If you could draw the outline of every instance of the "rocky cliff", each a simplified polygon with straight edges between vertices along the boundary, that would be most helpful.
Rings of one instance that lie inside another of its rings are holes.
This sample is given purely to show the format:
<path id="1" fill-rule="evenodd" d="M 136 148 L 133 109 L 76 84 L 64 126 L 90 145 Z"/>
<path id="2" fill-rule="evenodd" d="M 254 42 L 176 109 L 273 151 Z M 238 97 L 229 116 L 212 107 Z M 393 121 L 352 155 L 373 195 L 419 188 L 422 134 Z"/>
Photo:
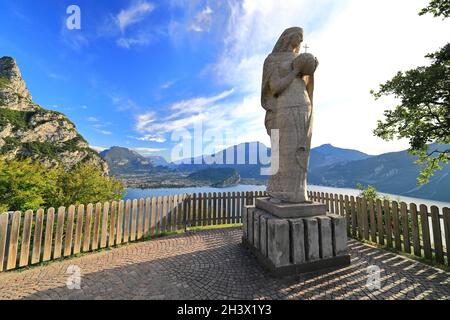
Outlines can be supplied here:
<path id="1" fill-rule="evenodd" d="M 50 167 L 62 165 L 67 170 L 79 163 L 92 163 L 100 168 L 105 174 L 109 173 L 107 163 L 93 150 L 89 146 L 85 139 L 78 133 L 74 124 L 63 114 L 58 112 L 47 110 L 34 103 L 14 58 L 4 57 L 0 59 L 0 154 L 8 160 L 23 157 L 32 157 Z"/>

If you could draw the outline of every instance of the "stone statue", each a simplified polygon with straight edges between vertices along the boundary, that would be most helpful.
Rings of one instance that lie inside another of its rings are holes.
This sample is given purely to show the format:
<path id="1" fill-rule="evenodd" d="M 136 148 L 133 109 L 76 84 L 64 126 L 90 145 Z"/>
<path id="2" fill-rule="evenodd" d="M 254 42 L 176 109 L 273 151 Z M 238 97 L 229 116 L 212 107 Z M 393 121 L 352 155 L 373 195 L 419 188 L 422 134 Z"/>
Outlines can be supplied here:
<path id="1" fill-rule="evenodd" d="M 307 175 L 312 135 L 313 109 L 314 73 L 318 65 L 318 61 L 312 54 L 306 53 L 300 54 L 300 48 L 303 41 L 303 28 L 294 27 L 285 30 L 274 47 L 273 51 L 265 60 L 263 73 L 262 94 L 261 100 L 263 108 L 267 111 L 265 123 L 269 136 L 274 128 L 279 130 L 279 145 L 272 145 L 273 155 L 278 150 L 279 158 L 279 171 L 270 177 L 267 191 L 271 197 L 273 202 L 308 203 L 307 186 Z"/>

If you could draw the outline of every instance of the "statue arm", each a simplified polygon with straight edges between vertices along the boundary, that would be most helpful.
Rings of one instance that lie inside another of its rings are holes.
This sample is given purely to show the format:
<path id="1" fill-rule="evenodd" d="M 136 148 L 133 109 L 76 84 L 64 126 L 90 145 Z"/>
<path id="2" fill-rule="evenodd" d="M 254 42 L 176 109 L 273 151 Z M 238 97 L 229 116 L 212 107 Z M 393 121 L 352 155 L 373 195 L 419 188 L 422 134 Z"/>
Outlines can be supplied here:
<path id="1" fill-rule="evenodd" d="M 280 77 L 278 71 L 274 71 L 272 75 L 271 74 L 270 82 L 269 82 L 271 90 L 274 96 L 280 95 L 280 94 L 284 92 L 287 88 L 298 75 L 299 71 L 298 71 L 294 69 L 285 77 Z"/>

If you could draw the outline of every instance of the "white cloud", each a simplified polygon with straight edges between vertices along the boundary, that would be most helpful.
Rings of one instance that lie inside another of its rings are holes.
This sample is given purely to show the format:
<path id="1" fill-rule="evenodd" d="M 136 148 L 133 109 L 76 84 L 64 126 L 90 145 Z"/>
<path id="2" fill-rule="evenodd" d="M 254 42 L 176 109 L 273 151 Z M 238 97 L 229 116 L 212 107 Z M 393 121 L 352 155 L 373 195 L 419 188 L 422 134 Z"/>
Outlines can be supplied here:
<path id="1" fill-rule="evenodd" d="M 51 78 L 55 80 L 58 80 L 65 81 L 69 79 L 65 76 L 57 73 L 50 73 L 47 75 Z"/>
<path id="2" fill-rule="evenodd" d="M 199 113 L 205 110 L 205 108 L 210 108 L 212 104 L 228 97 L 233 94 L 234 90 L 235 89 L 231 89 L 223 92 L 215 96 L 209 97 L 198 97 L 186 100 L 184 100 L 174 103 L 169 109 L 176 112 L 167 118 L 167 120 L 173 119 L 185 114 Z"/>
<path id="3" fill-rule="evenodd" d="M 205 122 L 212 126 L 218 128 L 227 124 L 222 119 L 220 124 L 208 121 L 214 119 L 221 119 L 224 115 L 224 110 L 223 105 L 217 103 L 232 95 L 235 90 L 231 89 L 214 96 L 208 97 L 198 97 L 173 103 L 169 108 L 171 114 L 167 116 L 159 116 L 154 112 L 149 112 L 137 115 L 135 128 L 138 132 L 144 134 L 149 133 L 154 136 L 160 137 L 177 129 L 191 129 L 196 123 Z"/>
<path id="4" fill-rule="evenodd" d="M 145 148 L 129 148 L 141 154 L 145 155 L 155 153 L 161 152 L 167 150 L 163 148 L 147 148 L 143 147 Z"/>
<path id="5" fill-rule="evenodd" d="M 126 9 L 120 11 L 116 18 L 117 23 L 122 33 L 125 33 L 126 28 L 143 20 L 146 15 L 154 10 L 155 6 L 151 3 L 146 1 L 135 1 L 131 6 Z"/>
<path id="6" fill-rule="evenodd" d="M 384 109 L 393 106 L 393 99 L 385 99 L 376 103 L 369 93 L 370 89 L 377 89 L 379 84 L 388 80 L 399 70 L 406 70 L 426 63 L 425 54 L 436 50 L 447 42 L 450 29 L 450 22 L 416 14 L 429 2 L 425 0 L 385 0 L 371 1 L 349 0 L 337 2 L 329 0 L 269 0 L 263 1 L 247 0 L 239 1 L 229 0 L 231 13 L 224 42 L 225 47 L 215 66 L 210 69 L 217 77 L 244 96 L 241 104 L 237 106 L 234 114 L 225 114 L 232 123 L 241 123 L 242 128 L 253 128 L 247 138 L 266 136 L 263 119 L 264 113 L 259 101 L 263 61 L 270 52 L 279 36 L 285 28 L 293 26 L 305 27 L 305 43 L 311 48 L 307 51 L 316 54 L 320 62 L 316 77 L 315 102 L 315 117 L 313 145 L 328 143 L 343 147 L 354 148 L 374 154 L 407 148 L 405 141 L 385 142 L 373 136 L 372 132 L 378 119 L 382 119 Z"/>
<path id="7" fill-rule="evenodd" d="M 96 130 L 98 132 L 104 135 L 112 135 L 112 132 L 111 131 L 103 130 L 98 130 L 100 129 Z"/>
<path id="8" fill-rule="evenodd" d="M 198 32 L 206 32 L 210 30 L 212 22 L 213 15 L 213 11 L 209 5 L 208 4 L 205 8 L 196 15 L 195 20 L 189 27 L 190 32 L 191 31 Z"/>
<path id="9" fill-rule="evenodd" d="M 127 49 L 129 49 L 133 46 L 138 45 L 146 45 L 150 43 L 150 36 L 145 34 L 142 34 L 136 37 L 122 37 L 116 40 L 116 44 L 120 47 Z"/>
<path id="10" fill-rule="evenodd" d="M 148 127 L 153 123 L 155 122 L 156 118 L 156 114 L 153 112 L 146 112 L 148 113 L 141 114 L 137 116 L 136 129 L 139 132 L 146 132 Z"/>
<path id="11" fill-rule="evenodd" d="M 163 143 L 167 140 L 164 137 L 160 136 L 158 136 L 149 134 L 141 137 L 136 138 L 137 140 L 142 141 L 155 142 L 159 143 Z"/>
<path id="12" fill-rule="evenodd" d="M 90 145 L 89 147 L 94 150 L 98 152 L 101 152 L 107 149 L 109 148 L 107 148 L 98 146 L 94 146 Z"/>
<path id="13" fill-rule="evenodd" d="M 161 89 L 165 90 L 171 88 L 176 82 L 176 80 L 171 80 L 169 81 L 168 81 L 164 83 L 161 85 Z"/>
<path id="14" fill-rule="evenodd" d="M 110 97 L 113 103 L 117 108 L 117 110 L 122 112 L 125 111 L 132 110 L 136 110 L 140 109 L 140 108 L 137 103 L 136 103 L 131 99 L 124 97 L 123 97 L 116 95 L 110 95 Z"/>
<path id="15" fill-rule="evenodd" d="M 99 120 L 95 117 L 91 116 L 86 119 L 90 122 L 99 122 Z"/>

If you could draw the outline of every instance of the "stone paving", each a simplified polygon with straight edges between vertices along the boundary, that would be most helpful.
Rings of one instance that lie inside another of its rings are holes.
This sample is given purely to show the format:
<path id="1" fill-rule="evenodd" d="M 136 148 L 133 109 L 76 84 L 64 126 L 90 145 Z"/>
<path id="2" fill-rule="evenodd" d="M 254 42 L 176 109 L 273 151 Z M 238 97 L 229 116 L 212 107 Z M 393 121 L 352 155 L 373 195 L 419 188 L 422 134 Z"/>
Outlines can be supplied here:
<path id="1" fill-rule="evenodd" d="M 354 240 L 349 242 L 352 261 L 351 265 L 343 269 L 282 278 L 273 277 L 260 266 L 257 262 L 240 244 L 242 234 L 239 228 L 221 229 L 191 232 L 150 241 L 132 244 L 100 253 L 96 253 L 19 272 L 0 273 L 0 299 L 7 299 L 450 299 L 450 273 L 445 272 L 382 250 L 370 247 Z M 69 275 L 66 270 L 72 265 L 78 266 L 82 273 L 80 290 L 69 290 L 66 284 Z M 368 273 L 367 268 L 372 265 L 377 265 L 381 270 L 381 288 L 371 291 L 367 286 Z"/>

